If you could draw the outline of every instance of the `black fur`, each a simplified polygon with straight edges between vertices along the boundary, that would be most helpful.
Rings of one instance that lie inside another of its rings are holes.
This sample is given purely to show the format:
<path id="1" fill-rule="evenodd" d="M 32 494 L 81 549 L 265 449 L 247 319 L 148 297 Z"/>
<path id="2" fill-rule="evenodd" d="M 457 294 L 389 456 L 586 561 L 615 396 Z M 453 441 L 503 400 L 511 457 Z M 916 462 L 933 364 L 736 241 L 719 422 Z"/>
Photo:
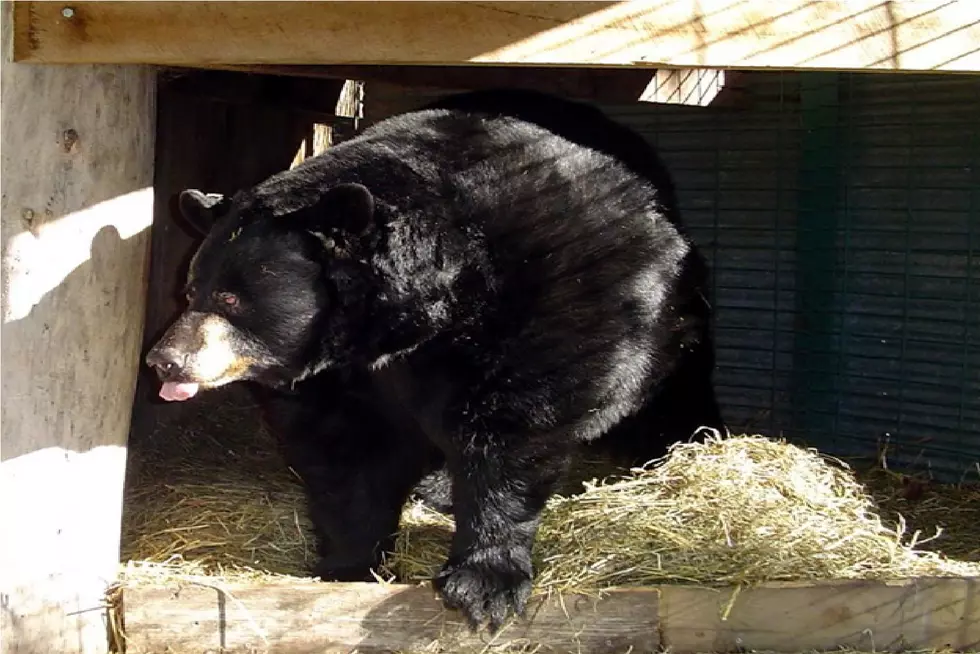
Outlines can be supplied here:
<path id="1" fill-rule="evenodd" d="M 237 377 L 262 383 L 268 422 L 283 439 L 289 461 L 307 483 L 322 558 L 316 572 L 329 579 L 367 579 L 397 530 L 399 509 L 417 482 L 431 472 L 429 491 L 454 511 L 457 528 L 449 560 L 433 582 L 449 605 L 461 609 L 474 625 L 487 620 L 497 629 L 511 608 L 521 612 L 532 586 L 531 549 L 541 511 L 577 443 L 596 442 L 639 463 L 662 454 L 670 443 L 689 438 L 699 426 L 723 428 L 710 379 L 714 364 L 703 263 L 680 229 L 669 175 L 641 138 L 585 106 L 531 93 L 473 93 L 376 124 L 357 137 L 216 205 L 218 218 L 191 265 L 192 311 L 220 313 L 236 327 L 236 349 L 251 353 L 249 368 Z M 234 312 L 212 299 L 230 291 L 242 297 Z M 452 485 L 451 499 L 437 479 L 440 469 Z"/>

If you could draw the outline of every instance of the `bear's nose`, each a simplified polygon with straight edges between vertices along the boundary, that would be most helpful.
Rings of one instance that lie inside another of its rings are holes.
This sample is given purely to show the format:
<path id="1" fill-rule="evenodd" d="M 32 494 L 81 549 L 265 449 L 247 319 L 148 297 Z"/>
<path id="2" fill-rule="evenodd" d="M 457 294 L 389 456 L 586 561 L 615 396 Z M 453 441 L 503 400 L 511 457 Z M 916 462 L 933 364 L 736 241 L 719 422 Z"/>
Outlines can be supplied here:
<path id="1" fill-rule="evenodd" d="M 146 364 L 156 369 L 158 375 L 162 381 L 172 380 L 180 375 L 185 363 L 186 357 L 175 350 L 171 348 L 165 348 L 155 347 L 146 355 Z"/>

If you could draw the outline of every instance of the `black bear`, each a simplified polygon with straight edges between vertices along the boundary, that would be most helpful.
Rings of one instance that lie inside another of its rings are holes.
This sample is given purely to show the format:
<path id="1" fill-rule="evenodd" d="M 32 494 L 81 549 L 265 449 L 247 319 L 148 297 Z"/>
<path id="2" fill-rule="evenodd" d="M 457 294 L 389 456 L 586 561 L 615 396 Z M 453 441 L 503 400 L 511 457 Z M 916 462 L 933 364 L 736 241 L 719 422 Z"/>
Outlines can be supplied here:
<path id="1" fill-rule="evenodd" d="M 433 583 L 449 606 L 461 609 L 474 627 L 488 620 L 495 631 L 511 610 L 522 613 L 532 585 L 531 551 L 540 513 L 578 443 L 599 442 L 636 460 L 651 459 L 703 426 L 724 429 L 710 378 L 714 364 L 704 264 L 679 225 L 669 175 L 643 139 L 584 104 L 527 92 L 468 93 L 380 122 L 356 137 L 230 198 L 187 189 L 179 197 L 181 214 L 205 236 L 189 267 L 186 310 L 146 356 L 163 381 L 161 397 L 186 400 L 202 389 L 247 380 L 260 387 L 267 420 L 284 441 L 287 457 L 306 483 L 321 559 L 315 572 L 325 580 L 366 580 L 394 539 L 403 502 L 424 476 L 444 469 L 457 528 L 449 557 Z"/>

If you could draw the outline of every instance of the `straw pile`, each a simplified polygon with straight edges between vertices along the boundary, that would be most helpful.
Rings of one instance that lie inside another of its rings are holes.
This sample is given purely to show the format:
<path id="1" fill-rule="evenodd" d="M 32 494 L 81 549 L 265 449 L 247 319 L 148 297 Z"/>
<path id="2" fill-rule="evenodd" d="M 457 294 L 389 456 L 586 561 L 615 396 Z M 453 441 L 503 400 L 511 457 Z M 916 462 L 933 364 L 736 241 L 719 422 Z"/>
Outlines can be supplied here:
<path id="1" fill-rule="evenodd" d="M 581 495 L 553 497 L 544 515 L 535 550 L 538 592 L 590 592 L 614 586 L 636 586 L 675 582 L 752 584 L 770 580 L 863 579 L 915 576 L 979 575 L 980 564 L 947 559 L 939 554 L 917 549 L 922 533 L 907 534 L 902 521 L 895 527 L 886 526 L 868 495 L 846 466 L 785 442 L 754 436 L 727 437 L 711 436 L 703 443 L 676 444 L 666 458 L 626 475 L 588 483 Z M 416 504 L 406 510 L 395 553 L 385 564 L 391 574 L 403 580 L 429 579 L 445 559 L 453 521 Z"/>
<path id="2" fill-rule="evenodd" d="M 980 575 L 980 563 L 954 560 L 922 549 L 936 546 L 980 562 L 980 485 L 958 487 L 925 485 L 910 496 L 907 480 L 891 473 L 878 474 L 872 487 L 884 505 L 908 515 L 917 504 L 927 509 L 913 521 L 919 531 L 907 529 L 905 520 L 883 520 L 869 495 L 846 466 L 785 442 L 752 436 L 710 438 L 703 444 L 677 444 L 666 458 L 643 468 L 578 485 L 573 478 L 548 504 L 535 547 L 536 592 L 598 592 L 607 587 L 677 582 L 750 584 L 770 580 L 834 578 L 878 578 L 924 575 Z M 167 566 L 131 565 L 128 576 L 191 574 L 271 574 L 306 576 L 313 559 L 313 541 L 301 485 L 280 458 L 273 441 L 260 429 L 248 396 L 229 389 L 185 407 L 177 420 L 163 423 L 133 449 L 143 464 L 128 484 L 124 530 L 124 557 L 137 562 L 172 562 Z M 452 519 L 411 504 L 405 510 L 397 548 L 378 575 L 408 582 L 427 580 L 444 561 L 452 530 Z M 928 543 L 938 523 L 952 532 Z M 589 479 L 580 465 L 575 475 Z"/>

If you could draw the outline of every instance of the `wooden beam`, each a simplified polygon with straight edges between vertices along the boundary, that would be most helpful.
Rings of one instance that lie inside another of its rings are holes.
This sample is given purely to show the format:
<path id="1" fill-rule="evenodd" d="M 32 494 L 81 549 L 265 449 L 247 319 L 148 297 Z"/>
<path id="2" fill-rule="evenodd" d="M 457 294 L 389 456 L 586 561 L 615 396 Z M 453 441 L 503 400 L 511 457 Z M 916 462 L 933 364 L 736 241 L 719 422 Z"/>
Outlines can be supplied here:
<path id="1" fill-rule="evenodd" d="M 738 77 L 739 72 L 713 69 L 667 69 L 658 71 L 639 96 L 639 100 L 645 102 L 691 106 L 732 105 L 734 99 L 740 97 L 739 93 L 732 94 L 731 82 Z M 726 98 L 725 90 L 729 91 Z"/>
<path id="2" fill-rule="evenodd" d="M 471 648 L 484 649 L 489 637 L 485 632 L 474 635 L 457 615 L 445 611 L 429 588 L 418 586 L 387 586 L 373 583 L 331 584 L 313 582 L 293 585 L 234 585 L 221 591 L 214 587 L 182 586 L 176 594 L 173 588 L 125 588 L 122 596 L 127 654 L 148 654 L 169 648 L 176 652 L 218 649 L 227 654 L 289 651 L 294 654 L 361 651 L 423 651 L 437 642 L 442 652 L 461 652 Z M 658 651 L 659 639 L 655 619 L 658 599 L 656 593 L 619 593 L 601 602 L 585 597 L 568 598 L 565 602 L 542 602 L 532 607 L 533 620 L 522 624 L 509 624 L 497 634 L 496 643 L 528 642 L 563 651 L 579 646 L 583 652 Z"/>
<path id="3" fill-rule="evenodd" d="M 612 591 L 600 599 L 578 595 L 533 602 L 525 619 L 512 621 L 493 639 L 486 633 L 470 634 L 456 613 L 444 610 L 428 587 L 402 585 L 293 583 L 222 583 L 216 579 L 204 580 L 205 586 L 191 583 L 123 588 L 121 608 L 128 654 L 169 651 L 273 652 L 425 651 L 440 652 L 489 651 L 489 645 L 518 644 L 542 647 L 542 651 L 604 652 L 655 651 L 663 647 L 677 653 L 760 650 L 787 652 L 849 648 L 885 651 L 924 649 L 975 650 L 980 644 L 980 579 L 930 579 L 887 582 L 852 581 L 770 584 L 742 590 L 678 586 Z"/>
<path id="4" fill-rule="evenodd" d="M 127 440 L 139 354 L 146 289 L 147 247 L 152 216 L 155 97 L 155 72 L 139 67 L 42 67 L 8 63 L 2 69 L 2 262 L 3 273 L 2 336 L 0 467 L 0 572 L 3 650 L 12 654 L 48 652 L 105 654 L 106 644 L 103 598 L 117 571 Z M 2 3 L 3 51 L 10 45 L 10 3 Z"/>
<path id="5" fill-rule="evenodd" d="M 817 69 L 903 71 L 980 71 L 980 10 L 974 0 L 887 1 L 883 0 L 635 0 L 623 2 L 83 2 L 76 3 L 16 2 L 16 61 L 47 63 L 136 63 L 174 65 L 230 64 L 236 65 L 361 64 L 606 66 L 668 68 Z"/>

